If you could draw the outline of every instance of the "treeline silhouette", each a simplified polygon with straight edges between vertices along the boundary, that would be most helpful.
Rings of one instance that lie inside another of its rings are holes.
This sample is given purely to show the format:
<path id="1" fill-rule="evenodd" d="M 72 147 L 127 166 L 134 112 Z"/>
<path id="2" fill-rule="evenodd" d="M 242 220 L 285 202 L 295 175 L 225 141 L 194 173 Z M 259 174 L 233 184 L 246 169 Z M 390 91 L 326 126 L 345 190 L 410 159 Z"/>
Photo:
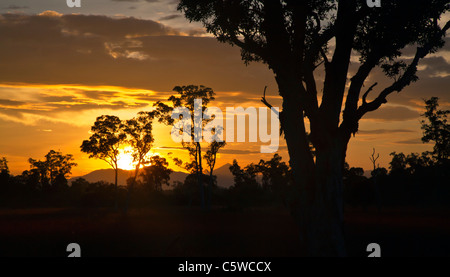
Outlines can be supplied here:
<path id="1" fill-rule="evenodd" d="M 139 155 L 134 155 L 143 167 L 129 178 L 127 187 L 117 186 L 117 177 L 114 185 L 103 181 L 91 183 L 79 177 L 69 185 L 67 178 L 76 164 L 72 155 L 50 150 L 43 160 L 28 159 L 31 168 L 16 176 L 11 175 L 6 158 L 0 158 L 0 207 L 116 207 L 140 207 L 168 205 L 197 206 L 205 207 L 205 191 L 207 191 L 208 207 L 216 206 L 239 210 L 251 207 L 272 205 L 289 206 L 295 202 L 292 170 L 277 153 L 269 160 L 264 160 L 241 167 L 236 159 L 229 168 L 234 180 L 228 189 L 217 186 L 217 177 L 212 173 L 216 160 L 216 154 L 223 145 L 216 147 L 212 143 L 207 153 L 209 172 L 203 170 L 199 162 L 202 158 L 199 145 L 183 145 L 190 151 L 192 160 L 184 164 L 181 160 L 174 158 L 178 163 L 190 172 L 183 182 L 170 182 L 171 169 L 165 157 L 153 156 L 148 159 L 142 153 L 147 154 L 153 141 L 151 121 L 156 114 L 140 113 L 138 118 L 127 121 L 128 142 L 137 145 Z M 418 207 L 450 207 L 450 126 L 447 121 L 448 110 L 438 110 L 438 98 L 434 97 L 425 101 L 426 111 L 422 116 L 423 142 L 434 142 L 433 151 L 406 154 L 391 152 L 392 159 L 388 169 L 376 166 L 375 148 L 372 155 L 373 169 L 370 177 L 366 177 L 362 168 L 350 167 L 346 162 L 342 171 L 344 183 L 344 204 L 349 207 L 367 208 L 372 205 L 380 210 L 384 207 L 413 206 Z M 117 131 L 125 125 L 117 118 L 103 116 L 98 118 L 93 128 L 96 133 L 87 141 L 83 142 L 82 148 L 96 157 L 104 158 L 99 151 L 114 152 L 113 168 L 117 171 L 118 141 L 127 139 L 127 134 L 123 135 Z M 104 148 L 105 140 L 101 136 L 108 137 L 111 148 Z M 191 94 L 200 92 L 198 87 L 189 87 Z M 169 185 L 169 190 L 163 190 L 163 185 Z M 115 132 L 120 134 L 117 136 L 110 135 Z"/>
<path id="2" fill-rule="evenodd" d="M 364 172 L 362 168 L 348 168 L 348 164 L 344 170 L 344 195 L 345 203 L 351 207 L 357 207 L 365 209 L 371 206 L 381 209 L 383 207 L 397 207 L 401 206 L 439 208 L 446 207 L 450 207 L 450 166 L 448 162 L 444 163 L 434 163 L 429 155 L 413 153 L 406 155 L 402 153 L 393 152 L 389 168 L 389 173 L 386 168 L 379 168 L 371 172 L 371 177 L 364 177 Z"/>
<path id="3" fill-rule="evenodd" d="M 370 177 L 366 177 L 362 168 L 349 167 L 347 163 L 343 170 L 345 206 L 366 209 L 370 207 L 387 208 L 407 206 L 438 208 L 450 207 L 450 166 L 448 162 L 438 162 L 429 151 L 420 155 L 412 153 L 408 155 L 393 152 L 389 170 L 379 167 L 372 171 Z M 89 182 L 82 178 L 78 178 L 69 185 L 66 174 L 61 173 L 49 179 L 51 169 L 44 173 L 37 168 L 25 171 L 20 175 L 14 176 L 9 173 L 6 158 L 1 160 L 0 187 L 0 206 L 13 208 L 26 207 L 115 207 L 115 184 L 104 182 Z M 241 167 L 235 159 L 229 169 L 234 178 L 234 184 L 228 188 L 217 186 L 217 178 L 213 175 L 211 197 L 213 206 L 237 210 L 253 207 L 270 206 L 289 206 L 291 202 L 292 182 L 291 170 L 277 153 L 269 160 L 262 160 L 258 163 Z M 200 206 L 201 202 L 196 173 L 188 175 L 184 182 L 170 182 L 170 176 L 172 172 L 164 158 L 154 156 L 152 166 L 143 167 L 141 177 L 136 182 L 131 197 L 130 207 L 181 206 Z M 128 191 L 126 187 L 118 186 L 118 199 L 119 207 L 125 207 Z M 204 184 L 210 184 L 210 174 L 203 174 Z M 162 184 L 169 184 L 169 189 L 163 191 Z"/>

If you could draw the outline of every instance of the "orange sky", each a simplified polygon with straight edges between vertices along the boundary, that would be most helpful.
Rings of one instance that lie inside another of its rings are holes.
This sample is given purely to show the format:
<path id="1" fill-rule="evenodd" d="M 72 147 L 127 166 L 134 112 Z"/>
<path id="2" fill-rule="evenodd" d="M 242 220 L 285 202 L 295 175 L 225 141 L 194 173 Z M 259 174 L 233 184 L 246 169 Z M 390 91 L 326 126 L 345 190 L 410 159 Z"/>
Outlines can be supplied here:
<path id="1" fill-rule="evenodd" d="M 87 173 L 95 169 L 109 167 L 105 162 L 90 159 L 78 150 L 83 140 L 89 137 L 89 130 L 96 117 L 103 114 L 114 114 L 123 119 L 130 119 L 142 110 L 150 110 L 155 101 L 167 99 L 175 85 L 202 84 L 213 88 L 217 94 L 216 100 L 210 104 L 221 108 L 243 106 L 262 107 L 260 100 L 265 85 L 269 86 L 268 93 L 270 101 L 274 106 L 281 106 L 272 72 L 263 64 L 251 64 L 246 67 L 240 59 L 239 49 L 218 43 L 214 38 L 208 37 L 198 25 L 187 23 L 174 9 L 174 5 L 164 0 L 157 3 L 98 1 L 109 5 L 102 9 L 97 5 L 84 7 L 79 14 L 70 14 L 71 10 L 63 6 L 57 6 L 51 1 L 43 1 L 38 5 L 33 1 L 4 1 L 4 14 L 0 15 L 0 32 L 2 39 L 0 46 L 0 157 L 7 157 L 12 174 L 19 174 L 28 168 L 27 158 L 41 159 L 51 149 L 73 154 L 79 166 L 73 169 L 73 176 Z M 420 115 L 423 110 L 423 99 L 438 95 L 442 108 L 450 108 L 448 88 L 450 84 L 450 43 L 444 49 L 424 60 L 419 68 L 420 80 L 400 93 L 389 97 L 389 103 L 377 111 L 369 114 L 360 124 L 360 131 L 349 145 L 347 159 L 350 165 L 371 169 L 369 157 L 373 147 L 380 153 L 380 166 L 388 166 L 390 152 L 420 152 L 431 149 L 431 145 L 425 145 L 421 143 Z M 253 143 L 231 143 L 221 152 L 217 167 L 236 159 L 242 165 L 270 158 L 272 154 L 259 154 L 261 142 Z M 178 157 L 187 158 L 186 152 L 170 139 L 170 128 L 155 123 L 155 146 L 153 151 L 167 157 L 169 151 Z M 376 71 L 368 82 L 372 83 L 377 80 L 380 88 L 390 82 Z M 279 153 L 288 161 L 285 144 L 282 138 Z M 358 64 L 356 55 L 350 69 L 353 73 Z M 411 49 L 405 49 L 407 59 L 412 57 Z M 317 74 L 318 87 L 324 75 Z"/>

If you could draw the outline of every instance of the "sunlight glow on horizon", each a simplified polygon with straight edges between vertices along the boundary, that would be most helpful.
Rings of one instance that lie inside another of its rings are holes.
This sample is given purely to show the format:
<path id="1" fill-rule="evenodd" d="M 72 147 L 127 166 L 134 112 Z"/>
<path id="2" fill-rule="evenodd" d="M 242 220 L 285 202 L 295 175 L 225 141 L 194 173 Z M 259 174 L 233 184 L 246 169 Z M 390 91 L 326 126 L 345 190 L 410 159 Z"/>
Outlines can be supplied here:
<path id="1" fill-rule="evenodd" d="M 121 150 L 118 159 L 118 168 L 124 170 L 135 170 L 137 163 L 135 162 L 131 153 L 133 149 L 129 146 L 127 146 L 122 149 Z M 156 152 L 152 152 L 148 154 L 147 153 L 146 160 L 148 160 L 153 156 L 158 156 L 163 157 L 160 153 Z M 150 166 L 151 164 L 149 163 L 147 164 L 143 164 L 139 165 L 141 170 L 144 166 Z"/>

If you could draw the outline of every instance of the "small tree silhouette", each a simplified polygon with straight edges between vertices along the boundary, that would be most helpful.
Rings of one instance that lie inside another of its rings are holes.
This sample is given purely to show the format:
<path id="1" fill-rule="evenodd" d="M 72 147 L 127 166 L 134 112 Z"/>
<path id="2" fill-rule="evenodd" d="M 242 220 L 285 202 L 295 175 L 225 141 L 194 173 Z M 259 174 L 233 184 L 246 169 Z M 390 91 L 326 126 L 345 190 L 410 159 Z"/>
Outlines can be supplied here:
<path id="1" fill-rule="evenodd" d="M 149 166 L 144 167 L 143 171 L 141 175 L 143 178 L 143 186 L 150 191 L 162 191 L 162 185 L 164 184 L 169 185 L 170 175 L 173 171 L 168 167 L 168 163 L 165 158 L 158 156 L 152 156 L 149 161 Z"/>
<path id="2" fill-rule="evenodd" d="M 435 144 L 432 152 L 436 157 L 439 163 L 440 162 L 448 161 L 450 157 L 450 125 L 448 122 L 447 116 L 450 114 L 450 110 L 439 110 L 438 107 L 439 106 L 437 97 L 432 97 L 431 99 L 425 100 L 426 108 L 426 112 L 421 115 L 427 118 L 421 121 L 423 133 L 422 142 L 427 143 L 434 140 Z"/>
<path id="3" fill-rule="evenodd" d="M 380 156 L 379 152 L 375 157 L 376 152 L 374 147 L 370 159 L 373 165 L 373 170 L 371 173 L 374 186 L 376 203 L 377 203 L 377 208 L 380 213 L 381 209 L 381 194 L 380 189 L 377 182 L 378 176 L 378 175 L 380 172 L 380 171 L 376 169 L 379 169 L 379 164 L 376 164 L 377 160 L 378 160 Z"/>
<path id="4" fill-rule="evenodd" d="M 127 201 L 126 202 L 125 213 L 128 209 L 131 194 L 137 178 L 139 174 L 140 166 L 148 163 L 147 156 L 151 149 L 153 145 L 154 139 L 152 133 L 152 122 L 154 118 L 155 114 L 152 112 L 139 112 L 137 117 L 126 121 L 126 123 L 124 126 L 124 132 L 127 136 L 126 143 L 132 147 L 131 154 L 133 158 L 133 162 L 135 163 L 135 170 L 134 175 L 130 181 L 128 185 Z"/>
<path id="5" fill-rule="evenodd" d="M 65 155 L 58 151 L 50 150 L 46 155 L 44 161 L 37 160 L 30 158 L 29 160 L 31 171 L 36 171 L 40 176 L 40 181 L 42 189 L 46 190 L 53 187 L 55 190 L 57 185 L 59 188 L 67 186 L 66 176 L 71 173 L 71 168 L 77 165 L 74 161 L 73 155 L 69 154 Z"/>
<path id="6" fill-rule="evenodd" d="M 159 122 L 165 123 L 167 125 L 174 125 L 175 121 L 172 117 L 172 112 L 175 108 L 184 107 L 188 109 L 190 113 L 190 118 L 189 118 L 191 129 L 189 134 L 186 134 L 190 137 L 190 141 L 182 141 L 182 145 L 189 153 L 193 160 L 192 162 L 184 164 L 187 170 L 193 169 L 197 177 L 198 185 L 200 190 L 201 204 L 202 208 L 205 208 L 205 197 L 203 181 L 203 173 L 202 158 L 203 160 L 202 147 L 200 141 L 204 140 L 202 136 L 196 140 L 196 129 L 203 129 L 207 123 L 212 120 L 202 117 L 199 127 L 196 123 L 194 119 L 195 114 L 199 112 L 204 113 L 210 101 L 214 100 L 214 91 L 210 88 L 203 86 L 189 85 L 187 86 L 176 86 L 173 90 L 178 94 L 170 96 L 168 100 L 172 105 L 170 106 L 160 101 L 154 104 L 156 108 L 155 112 L 159 118 Z M 195 99 L 201 99 L 202 101 L 201 111 L 195 111 Z M 179 166 L 183 164 L 181 160 L 177 159 L 176 162 Z M 184 137 L 185 134 L 179 134 Z"/>
<path id="7" fill-rule="evenodd" d="M 118 175 L 118 162 L 119 150 L 127 138 L 124 132 L 124 127 L 120 119 L 116 116 L 106 115 L 102 115 L 96 119 L 96 121 L 91 128 L 92 136 L 87 140 L 83 141 L 81 148 L 82 152 L 89 154 L 89 158 L 93 158 L 100 159 L 108 163 L 115 171 L 115 210 L 118 210 L 118 193 L 117 189 Z"/>

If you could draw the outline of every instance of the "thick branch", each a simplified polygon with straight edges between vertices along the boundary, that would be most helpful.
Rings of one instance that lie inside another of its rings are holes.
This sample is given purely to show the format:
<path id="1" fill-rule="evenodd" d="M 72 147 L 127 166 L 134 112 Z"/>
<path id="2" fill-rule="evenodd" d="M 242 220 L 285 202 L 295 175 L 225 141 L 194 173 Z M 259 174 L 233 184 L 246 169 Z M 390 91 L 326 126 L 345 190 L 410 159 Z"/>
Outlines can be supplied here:
<path id="1" fill-rule="evenodd" d="M 332 130 L 338 127 L 341 111 L 347 76 L 354 36 L 356 29 L 357 21 L 355 17 L 357 12 L 356 9 L 356 2 L 348 0 L 339 1 L 336 23 L 336 47 L 331 61 L 326 70 L 326 74 L 324 84 L 322 103 L 320 109 L 321 117 L 327 125 L 327 129 Z"/>
<path id="2" fill-rule="evenodd" d="M 420 60 L 430 53 L 433 48 L 433 44 L 429 43 L 422 47 L 418 47 L 414 58 L 403 75 L 395 82 L 390 86 L 386 88 L 380 93 L 376 99 L 369 103 L 364 103 L 358 108 L 357 113 L 357 120 L 361 119 L 367 112 L 373 111 L 379 108 L 383 104 L 387 102 L 386 97 L 395 91 L 399 92 L 413 81 L 416 73 L 418 64 Z M 436 35 L 439 37 L 444 37 L 446 32 L 450 27 L 450 21 L 448 21 L 442 30 Z"/>
<path id="3" fill-rule="evenodd" d="M 250 53 L 253 53 L 258 56 L 265 60 L 268 58 L 265 54 L 264 48 L 259 45 L 253 40 L 247 36 L 244 36 L 244 41 L 241 41 L 235 34 L 231 34 L 229 37 L 230 41 L 242 49 Z"/>
<path id="4" fill-rule="evenodd" d="M 305 45 L 305 39 L 306 29 L 307 15 L 305 7 L 305 3 L 302 1 L 293 1 L 289 4 L 292 5 L 293 13 L 292 19 L 293 23 L 294 32 L 293 37 L 293 52 L 295 60 L 299 63 L 303 62 L 303 57 Z"/>
<path id="5" fill-rule="evenodd" d="M 327 56 L 326 55 L 326 54 L 322 48 L 321 47 L 320 52 L 321 53 L 324 63 L 325 61 L 325 67 L 327 68 L 330 63 Z"/>
<path id="6" fill-rule="evenodd" d="M 262 25 L 263 31 L 266 35 L 268 51 L 272 54 L 270 58 L 271 65 L 279 69 L 286 67 L 291 68 L 295 64 L 299 64 L 292 60 L 292 49 L 288 33 L 285 26 L 285 20 L 282 7 L 280 1 L 266 0 L 264 2 L 264 20 Z"/>
<path id="7" fill-rule="evenodd" d="M 420 59 L 424 57 L 430 52 L 425 49 L 420 47 L 416 50 L 416 54 L 413 60 L 403 75 L 395 82 L 390 86 L 384 89 L 378 96 L 378 97 L 371 102 L 367 103 L 363 103 L 357 110 L 357 120 L 361 119 L 367 112 L 373 111 L 379 108 L 382 104 L 387 103 L 386 97 L 395 91 L 399 92 L 413 81 L 414 76 L 417 71 L 417 66 Z"/>
<path id="8" fill-rule="evenodd" d="M 309 116 L 310 121 L 315 121 L 316 117 L 319 107 L 317 97 L 317 89 L 313 71 L 309 71 L 304 73 L 304 81 L 306 85 L 307 94 L 306 95 L 308 108 L 306 110 L 308 118 Z"/>

